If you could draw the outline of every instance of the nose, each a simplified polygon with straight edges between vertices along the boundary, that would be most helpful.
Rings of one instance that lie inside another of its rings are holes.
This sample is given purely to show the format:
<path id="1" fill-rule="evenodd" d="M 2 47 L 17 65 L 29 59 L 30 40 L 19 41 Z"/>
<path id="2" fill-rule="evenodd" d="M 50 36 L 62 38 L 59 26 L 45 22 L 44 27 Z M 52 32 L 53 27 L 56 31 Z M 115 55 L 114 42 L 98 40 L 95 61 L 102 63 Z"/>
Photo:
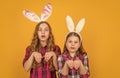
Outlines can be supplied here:
<path id="1" fill-rule="evenodd" d="M 73 41 L 71 45 L 74 46 L 74 42 Z"/>
<path id="2" fill-rule="evenodd" d="M 43 34 L 46 32 L 43 30 L 40 32 Z"/>

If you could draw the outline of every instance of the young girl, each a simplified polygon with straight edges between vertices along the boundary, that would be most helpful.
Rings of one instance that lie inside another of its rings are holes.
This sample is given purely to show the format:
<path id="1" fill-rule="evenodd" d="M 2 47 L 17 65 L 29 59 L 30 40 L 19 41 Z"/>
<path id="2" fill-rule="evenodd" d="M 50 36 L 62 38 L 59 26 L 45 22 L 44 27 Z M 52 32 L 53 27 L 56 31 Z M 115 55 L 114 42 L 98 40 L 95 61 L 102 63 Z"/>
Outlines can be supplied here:
<path id="1" fill-rule="evenodd" d="M 68 15 L 67 19 L 67 23 L 69 23 L 68 26 L 70 32 L 67 34 L 66 39 L 64 46 L 63 54 L 58 57 L 58 72 L 59 78 L 88 78 L 89 74 L 89 71 L 88 60 L 87 54 L 84 50 L 82 44 L 82 39 L 80 35 L 77 31 L 75 33 L 74 31 L 74 27 L 73 25 L 75 24 L 71 24 L 71 20 L 72 20 Z M 79 26 L 81 25 L 83 26 L 82 21 L 79 22 L 82 22 Z M 76 28 L 79 27 L 77 28 L 82 28 L 77 26 Z"/>
<path id="2" fill-rule="evenodd" d="M 24 9 L 23 14 L 29 19 L 35 22 L 39 22 L 38 23 L 36 26 L 33 37 L 31 44 L 26 48 L 26 52 L 23 62 L 23 66 L 26 71 L 29 71 L 30 69 L 30 78 L 57 78 L 56 74 L 56 70 L 58 70 L 57 63 L 57 58 L 59 54 L 60 56 L 61 52 L 59 46 L 55 45 L 54 40 L 54 38 L 52 32 L 51 27 L 48 23 L 48 22 L 44 21 L 50 16 L 51 10 L 51 5 L 49 4 L 45 6 L 41 15 L 41 20 L 35 13 L 25 10 Z"/>

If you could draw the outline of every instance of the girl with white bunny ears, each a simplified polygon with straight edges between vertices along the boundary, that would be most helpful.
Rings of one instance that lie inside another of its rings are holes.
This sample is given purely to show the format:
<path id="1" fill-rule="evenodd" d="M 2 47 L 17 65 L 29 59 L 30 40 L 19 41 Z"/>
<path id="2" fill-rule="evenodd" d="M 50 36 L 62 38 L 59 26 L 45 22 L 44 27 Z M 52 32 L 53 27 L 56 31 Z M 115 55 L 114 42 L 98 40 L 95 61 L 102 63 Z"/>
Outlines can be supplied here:
<path id="1" fill-rule="evenodd" d="M 30 45 L 26 48 L 26 52 L 23 62 L 23 66 L 26 71 L 29 71 L 30 69 L 30 78 L 57 78 L 56 73 L 57 68 L 58 70 L 57 63 L 57 58 L 59 54 L 60 56 L 61 52 L 61 51 L 58 45 L 55 45 L 54 40 L 54 36 L 53 36 L 50 24 L 47 22 L 46 21 L 49 17 L 51 14 L 52 10 L 52 6 L 49 2 L 44 8 L 41 15 L 41 18 L 39 17 L 33 12 L 27 10 L 23 10 L 23 13 L 25 17 L 34 22 L 35 22 L 39 23 L 36 25 L 32 41 Z"/>
<path id="2" fill-rule="evenodd" d="M 78 23 L 76 26 L 76 30 L 74 31 L 74 26 L 75 28 L 74 23 L 71 17 L 70 16 L 66 16 L 66 21 L 69 32 L 74 32 L 78 33 L 80 35 L 81 41 L 82 39 L 82 38 L 80 34 L 79 33 L 81 32 L 84 26 L 85 22 L 85 18 L 82 18 Z"/>
<path id="3" fill-rule="evenodd" d="M 79 33 L 79 31 L 80 33 L 84 25 L 85 21 L 85 19 L 84 18 L 79 21 L 77 27 L 76 26 L 76 31 L 74 31 L 74 24 L 71 17 L 69 16 L 67 16 L 66 19 L 67 24 L 69 32 L 66 37 L 65 43 L 64 46 L 63 52 L 58 58 L 58 72 L 59 78 L 88 78 L 89 76 L 89 67 L 87 54 L 84 49 L 82 45 L 82 38 Z"/>

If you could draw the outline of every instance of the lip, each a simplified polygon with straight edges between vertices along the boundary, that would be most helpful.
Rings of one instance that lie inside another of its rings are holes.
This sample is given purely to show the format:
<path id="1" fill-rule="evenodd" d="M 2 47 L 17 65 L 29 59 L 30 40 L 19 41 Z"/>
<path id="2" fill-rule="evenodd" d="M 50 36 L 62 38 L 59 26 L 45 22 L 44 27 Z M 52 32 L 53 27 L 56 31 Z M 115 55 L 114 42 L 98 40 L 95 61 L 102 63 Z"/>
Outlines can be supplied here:
<path id="1" fill-rule="evenodd" d="M 72 49 L 76 49 L 74 47 L 70 47 Z"/>
<path id="2" fill-rule="evenodd" d="M 43 38 L 46 36 L 44 35 L 40 36 Z"/>

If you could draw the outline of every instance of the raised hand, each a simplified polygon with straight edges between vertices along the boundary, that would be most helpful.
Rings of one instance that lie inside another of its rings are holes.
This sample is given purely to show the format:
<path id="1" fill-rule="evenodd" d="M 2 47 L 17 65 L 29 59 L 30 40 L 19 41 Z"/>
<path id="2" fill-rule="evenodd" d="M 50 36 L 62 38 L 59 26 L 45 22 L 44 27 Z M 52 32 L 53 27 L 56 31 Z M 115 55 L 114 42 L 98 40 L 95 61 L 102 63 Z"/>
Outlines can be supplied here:
<path id="1" fill-rule="evenodd" d="M 79 68 L 82 62 L 80 61 L 82 60 L 74 60 L 74 68 L 77 69 Z"/>
<path id="2" fill-rule="evenodd" d="M 37 63 L 40 63 L 43 57 L 42 57 L 41 53 L 37 52 L 33 52 L 33 54 L 34 58 Z"/>
<path id="3" fill-rule="evenodd" d="M 72 60 L 67 60 L 66 63 L 67 65 L 71 70 L 74 66 L 74 61 Z"/>
<path id="4" fill-rule="evenodd" d="M 55 55 L 55 53 L 53 52 L 46 52 L 44 57 L 45 61 L 49 61 L 51 57 L 54 57 Z"/>

